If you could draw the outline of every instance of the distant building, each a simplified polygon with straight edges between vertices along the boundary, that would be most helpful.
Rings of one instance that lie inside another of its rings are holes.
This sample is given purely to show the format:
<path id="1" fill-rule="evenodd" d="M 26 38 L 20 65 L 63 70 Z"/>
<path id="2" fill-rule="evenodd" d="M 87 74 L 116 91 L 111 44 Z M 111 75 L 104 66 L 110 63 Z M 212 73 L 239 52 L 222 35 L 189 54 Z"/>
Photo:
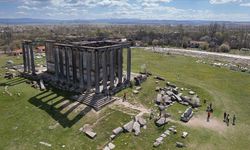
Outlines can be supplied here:
<path id="1" fill-rule="evenodd" d="M 45 51 L 45 46 L 39 46 L 36 48 L 36 52 L 39 53 L 44 53 Z"/>
<path id="2" fill-rule="evenodd" d="M 191 41 L 190 40 L 189 45 L 188 47 L 193 48 L 198 48 L 202 45 L 207 44 L 207 42 L 203 41 Z"/>
<path id="3" fill-rule="evenodd" d="M 12 51 L 11 54 L 11 55 L 16 56 L 18 56 L 22 54 L 22 49 L 16 49 Z"/>

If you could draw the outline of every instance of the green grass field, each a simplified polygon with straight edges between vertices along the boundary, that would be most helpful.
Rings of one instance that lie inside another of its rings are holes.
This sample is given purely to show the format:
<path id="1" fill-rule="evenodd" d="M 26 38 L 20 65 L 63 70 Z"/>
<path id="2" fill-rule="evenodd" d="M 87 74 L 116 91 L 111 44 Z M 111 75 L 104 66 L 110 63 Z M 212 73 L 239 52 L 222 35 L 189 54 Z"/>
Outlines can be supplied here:
<path id="1" fill-rule="evenodd" d="M 148 121 L 146 130 L 142 129 L 142 133 L 137 137 L 130 133 L 123 134 L 114 140 L 115 149 L 128 150 L 134 149 L 138 150 L 153 149 L 177 149 L 174 142 L 179 141 L 188 145 L 183 149 L 195 149 L 242 150 L 249 149 L 250 133 L 250 122 L 249 118 L 250 110 L 250 78 L 249 74 L 233 71 L 223 68 L 218 68 L 203 64 L 199 64 L 195 62 L 197 59 L 189 57 L 158 54 L 136 49 L 132 50 L 132 72 L 139 72 L 142 64 L 146 64 L 148 70 L 155 75 L 159 75 L 176 84 L 180 87 L 190 88 L 199 94 L 202 100 L 205 99 L 213 103 L 214 109 L 213 118 L 222 121 L 224 111 L 237 114 L 237 122 L 236 126 L 223 127 L 226 131 L 220 134 L 215 130 L 199 127 L 192 127 L 177 123 L 171 123 L 165 127 L 156 127 L 152 121 Z M 61 109 L 60 102 L 67 98 L 68 94 L 53 90 L 42 92 L 27 85 L 24 79 L 16 78 L 10 80 L 2 79 L 5 69 L 1 67 L 0 88 L 0 149 L 14 150 L 31 149 L 101 149 L 107 141 L 113 129 L 131 120 L 132 116 L 128 115 L 118 108 L 105 108 L 98 113 L 94 113 L 87 107 L 83 112 L 77 113 L 74 111 Z M 160 85 L 164 86 L 166 82 L 161 82 L 157 86 L 152 76 L 147 81 L 142 84 L 142 91 L 137 95 L 131 94 L 131 89 L 124 90 L 129 92 L 128 96 L 130 103 L 141 103 L 146 107 L 154 109 L 154 100 L 156 96 L 155 87 Z M 83 134 L 79 133 L 79 128 L 87 123 L 91 124 L 104 116 L 104 118 L 95 125 L 94 131 L 98 134 L 95 140 L 91 140 Z M 164 139 L 164 143 L 157 148 L 152 148 L 154 140 L 162 134 L 168 127 L 176 124 L 178 132 L 176 135 L 172 135 Z M 178 110 L 184 111 L 186 107 L 176 104 L 167 111 L 173 115 L 172 119 L 179 120 Z M 16 64 L 21 63 L 21 59 L 5 56 L 0 56 L 0 64 L 3 66 L 8 59 L 14 60 Z M 9 91 L 14 94 L 12 97 L 3 93 L 4 89 L 4 85 L 9 85 Z M 190 134 L 185 140 L 180 137 L 182 131 L 188 131 Z M 206 106 L 202 106 L 197 113 L 196 111 L 194 116 L 204 113 Z M 52 147 L 47 147 L 38 143 L 41 141 L 52 144 Z M 55 129 L 49 129 L 49 127 L 54 125 L 58 122 L 59 124 Z M 21 92 L 21 97 L 15 94 Z M 123 91 L 117 95 L 122 95 Z"/>

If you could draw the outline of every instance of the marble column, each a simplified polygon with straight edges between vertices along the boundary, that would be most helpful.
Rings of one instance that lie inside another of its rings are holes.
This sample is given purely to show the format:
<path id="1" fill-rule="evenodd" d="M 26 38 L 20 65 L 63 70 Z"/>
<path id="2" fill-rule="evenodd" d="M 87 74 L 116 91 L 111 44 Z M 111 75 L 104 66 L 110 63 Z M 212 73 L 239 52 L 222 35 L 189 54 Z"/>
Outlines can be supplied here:
<path id="1" fill-rule="evenodd" d="M 63 49 L 62 48 L 64 47 L 60 46 L 59 47 L 58 51 L 59 49 L 59 65 L 60 73 L 59 77 L 62 79 L 64 79 L 64 67 L 63 54 Z"/>
<path id="2" fill-rule="evenodd" d="M 50 50 L 51 52 L 51 43 L 47 42 L 45 42 L 45 49 L 46 63 L 48 69 L 48 65 L 49 57 L 48 59 L 49 53 Z"/>
<path id="3" fill-rule="evenodd" d="M 54 46 L 56 47 L 53 47 L 54 59 L 54 64 L 55 74 L 56 80 L 59 80 L 59 74 L 58 61 L 58 46 Z"/>
<path id="4" fill-rule="evenodd" d="M 87 78 L 87 90 L 90 90 L 91 88 L 91 61 L 92 55 L 91 57 L 91 52 L 87 51 L 86 50 L 86 54 L 87 58 L 86 56 L 87 60 L 86 68 Z"/>
<path id="5" fill-rule="evenodd" d="M 27 72 L 27 59 L 26 61 L 27 57 L 26 59 L 26 53 L 25 44 L 23 41 L 22 46 L 23 59 L 24 71 L 25 72 Z"/>
<path id="6" fill-rule="evenodd" d="M 69 51 L 68 53 L 69 47 L 65 47 L 64 54 L 65 52 L 65 64 L 66 76 L 66 80 L 69 84 L 70 82 L 70 72 L 69 57 Z"/>
<path id="7" fill-rule="evenodd" d="M 83 71 L 83 52 L 81 51 L 79 51 L 79 73 L 80 85 L 80 89 L 83 89 L 84 88 L 84 84 Z"/>
<path id="8" fill-rule="evenodd" d="M 130 82 L 131 74 L 131 49 L 129 46 L 127 49 L 127 81 Z"/>
<path id="9" fill-rule="evenodd" d="M 27 58 L 27 59 L 28 72 L 29 74 L 31 70 L 30 59 L 30 52 L 28 43 L 26 42 L 25 46 Z"/>
<path id="10" fill-rule="evenodd" d="M 36 74 L 35 71 L 35 66 L 34 57 L 34 53 L 32 47 L 32 43 L 29 43 L 30 56 L 31 66 L 32 74 L 35 75 Z"/>
<path id="11" fill-rule="evenodd" d="M 123 66 L 121 65 L 123 65 L 122 61 L 123 63 L 122 57 L 123 53 L 123 49 L 121 48 L 119 48 L 118 51 L 118 85 L 119 85 L 122 83 L 122 79 L 123 75 L 122 77 L 123 73 Z"/>
<path id="12" fill-rule="evenodd" d="M 97 49 L 95 52 L 95 92 L 96 94 L 100 93 L 99 78 L 100 76 L 99 71 L 100 73 L 99 62 L 99 52 Z"/>
<path id="13" fill-rule="evenodd" d="M 109 57 L 110 63 L 110 89 L 114 88 L 114 80 L 115 76 L 114 67 L 114 49 L 110 49 L 110 59 Z"/>
<path id="14" fill-rule="evenodd" d="M 74 83 L 77 83 L 77 73 L 76 60 L 76 49 L 73 49 L 72 47 L 72 66 L 73 80 Z"/>
<path id="15" fill-rule="evenodd" d="M 103 90 L 106 91 L 107 89 L 107 77 L 108 79 L 107 74 L 107 50 L 104 50 L 103 54 L 102 52 L 102 62 L 103 60 L 102 64 L 102 68 L 103 82 Z"/>

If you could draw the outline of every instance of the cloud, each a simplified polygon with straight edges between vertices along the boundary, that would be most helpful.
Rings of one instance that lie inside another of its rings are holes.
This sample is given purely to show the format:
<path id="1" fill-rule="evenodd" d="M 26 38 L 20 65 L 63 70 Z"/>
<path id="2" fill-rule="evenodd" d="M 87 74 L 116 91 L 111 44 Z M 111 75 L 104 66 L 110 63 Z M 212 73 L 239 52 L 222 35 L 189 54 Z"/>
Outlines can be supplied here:
<path id="1" fill-rule="evenodd" d="M 36 7 L 24 5 L 20 6 L 17 7 L 20 9 L 33 10 L 37 10 L 39 8 Z"/>
<path id="2" fill-rule="evenodd" d="M 242 2 L 242 0 L 209 0 L 210 4 L 222 4 L 234 2 Z"/>
<path id="3" fill-rule="evenodd" d="M 182 9 L 177 7 L 173 7 L 168 4 L 175 0 L 22 0 L 23 4 L 22 2 L 17 8 L 17 12 L 24 12 L 32 17 L 37 16 L 41 18 L 62 19 L 92 19 L 115 18 L 130 18 L 149 19 L 180 20 L 184 19 L 186 20 L 190 19 L 195 20 L 235 20 L 235 18 L 238 20 L 250 20 L 250 14 L 242 12 L 243 13 L 217 13 L 211 10 L 197 9 Z M 247 3 L 246 0 L 206 0 L 213 4 L 222 4 L 236 2 L 241 6 L 250 6 L 250 3 Z"/>
<path id="4" fill-rule="evenodd" d="M 250 3 L 244 3 L 240 4 L 240 6 L 249 7 L 250 7 Z"/>

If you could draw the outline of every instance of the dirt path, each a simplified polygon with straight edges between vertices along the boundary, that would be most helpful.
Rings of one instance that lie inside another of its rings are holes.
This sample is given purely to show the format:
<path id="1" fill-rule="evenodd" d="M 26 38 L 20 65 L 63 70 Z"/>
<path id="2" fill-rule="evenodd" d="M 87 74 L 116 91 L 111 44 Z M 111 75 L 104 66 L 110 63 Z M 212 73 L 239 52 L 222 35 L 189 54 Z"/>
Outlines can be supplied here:
<path id="1" fill-rule="evenodd" d="M 211 118 L 209 122 L 207 122 L 206 118 L 206 114 L 200 114 L 202 115 L 194 116 L 192 117 L 188 123 L 182 123 L 185 125 L 192 127 L 197 127 L 206 128 L 222 134 L 226 131 L 228 127 L 226 125 L 222 120 L 219 120 L 213 117 Z"/>
<path id="2" fill-rule="evenodd" d="M 166 48 L 154 47 L 156 48 L 148 47 L 139 47 L 146 50 L 156 52 L 163 53 L 167 53 L 181 55 L 196 57 L 201 58 L 210 58 L 216 60 L 227 61 L 229 62 L 240 63 L 248 65 L 250 64 L 250 56 L 244 56 L 231 54 L 223 53 L 210 52 L 194 50 L 181 49 L 175 48 Z"/>
<path id="3" fill-rule="evenodd" d="M 150 112 L 150 110 L 142 105 L 143 104 L 132 104 L 126 101 L 124 102 L 123 103 L 122 99 L 117 97 L 117 99 L 113 104 L 113 105 L 117 105 L 132 109 L 139 111 L 141 112 L 135 116 L 140 116 L 144 114 L 149 114 Z"/>

